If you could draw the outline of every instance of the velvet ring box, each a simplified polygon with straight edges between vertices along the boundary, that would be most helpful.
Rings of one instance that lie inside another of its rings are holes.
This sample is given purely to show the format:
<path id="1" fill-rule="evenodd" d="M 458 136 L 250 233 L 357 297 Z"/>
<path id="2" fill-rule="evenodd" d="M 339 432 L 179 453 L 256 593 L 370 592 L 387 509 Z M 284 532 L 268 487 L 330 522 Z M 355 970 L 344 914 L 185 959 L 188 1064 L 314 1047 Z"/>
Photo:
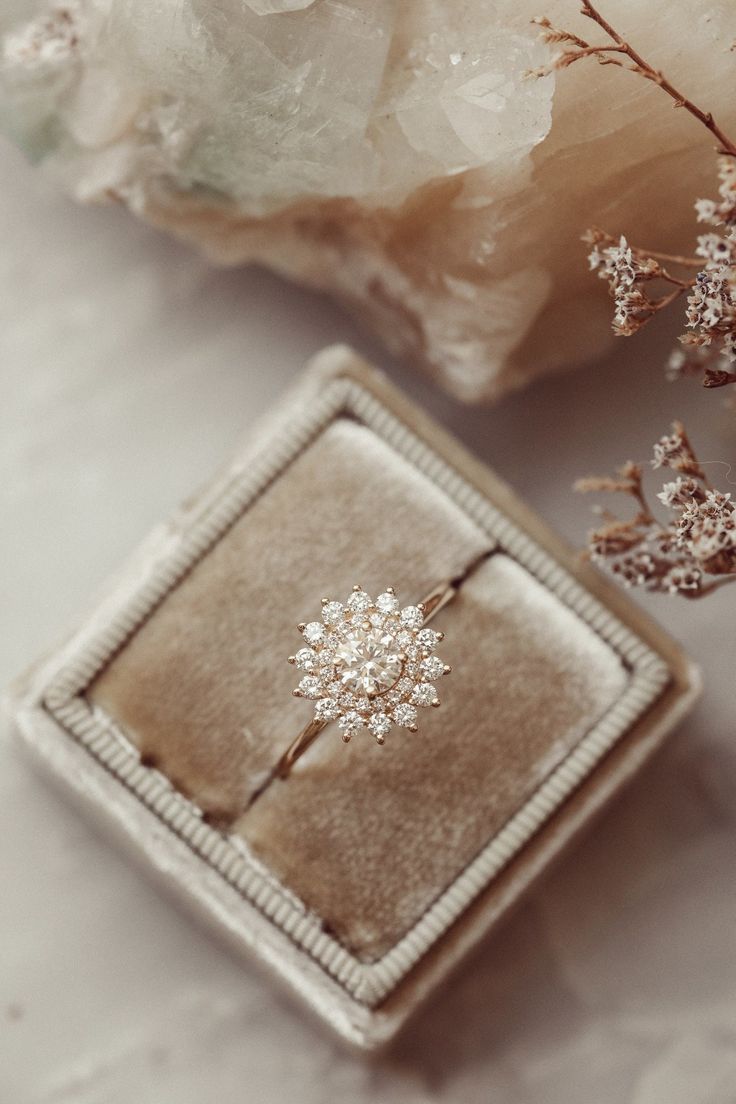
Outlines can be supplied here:
<path id="1" fill-rule="evenodd" d="M 13 707 L 19 733 L 52 771 L 119 828 L 152 867 L 241 950 L 255 953 L 343 1037 L 365 1048 L 383 1043 L 662 739 L 694 697 L 698 678 L 678 648 L 601 577 L 581 565 L 498 480 L 349 350 L 338 348 L 320 353 L 294 391 L 225 472 L 146 541 L 85 625 L 14 688 Z M 417 601 L 441 581 L 459 575 L 484 552 L 490 552 L 436 619 L 453 673 L 440 684 L 443 708 L 422 710 L 419 733 L 393 729 L 382 748 L 367 735 L 344 745 L 334 724 L 324 730 L 287 779 L 264 784 L 281 753 L 311 715 L 309 703 L 291 697 L 296 672 L 284 660 L 298 645 L 296 622 L 318 618 L 321 595 L 344 600 L 355 581 L 374 594 L 392 584 L 403 602 Z"/>

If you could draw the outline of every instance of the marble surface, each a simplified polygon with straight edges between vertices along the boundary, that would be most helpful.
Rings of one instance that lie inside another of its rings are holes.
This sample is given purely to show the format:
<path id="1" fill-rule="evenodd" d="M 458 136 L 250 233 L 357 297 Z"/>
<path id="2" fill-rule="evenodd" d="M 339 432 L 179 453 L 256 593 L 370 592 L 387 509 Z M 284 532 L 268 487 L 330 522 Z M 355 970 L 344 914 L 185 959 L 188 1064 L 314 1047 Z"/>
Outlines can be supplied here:
<path id="1" fill-rule="evenodd" d="M 161 1104 L 233 1103 L 470 1104 L 732 1104 L 736 1099 L 736 763 L 732 706 L 735 592 L 700 604 L 648 599 L 646 603 L 706 669 L 706 695 L 692 718 L 594 829 L 383 1057 L 371 1061 L 345 1052 L 250 968 L 244 968 L 167 900 L 72 807 L 40 780 L 5 738 L 0 743 L 0 1101 L 9 1104 Z M 116 208 L 80 209 L 60 197 L 5 145 L 0 151 L 0 613 L 0 681 L 5 684 L 89 606 L 103 580 L 152 525 L 223 459 L 313 351 L 335 340 L 349 340 L 370 356 L 374 351 L 337 309 L 260 271 L 216 271 L 181 245 L 145 229 Z M 734 412 L 693 384 L 663 385 L 659 365 L 669 335 L 661 328 L 620 346 L 611 358 L 483 410 L 460 407 L 400 366 L 381 360 L 394 377 L 501 473 L 564 535 L 578 543 L 588 522 L 588 504 L 569 492 L 573 477 L 647 452 L 673 415 L 684 415 L 705 459 L 735 456 Z M 713 476 L 736 482 L 724 465 Z"/>

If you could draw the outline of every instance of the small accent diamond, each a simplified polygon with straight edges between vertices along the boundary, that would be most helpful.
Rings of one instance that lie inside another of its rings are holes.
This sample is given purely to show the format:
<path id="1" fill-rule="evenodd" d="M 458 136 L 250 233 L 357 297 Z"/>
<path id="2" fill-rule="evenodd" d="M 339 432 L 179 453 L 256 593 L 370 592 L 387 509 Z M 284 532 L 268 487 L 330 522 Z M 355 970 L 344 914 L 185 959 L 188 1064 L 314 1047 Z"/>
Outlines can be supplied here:
<path id="1" fill-rule="evenodd" d="M 315 708 L 315 716 L 320 720 L 328 721 L 337 718 L 339 711 L 339 707 L 336 701 L 332 698 L 327 697 L 317 701 Z"/>
<path id="2" fill-rule="evenodd" d="M 306 697 L 312 699 L 318 698 L 322 692 L 322 686 L 320 681 L 316 676 L 307 675 L 299 682 L 299 691 Z"/>
<path id="3" fill-rule="evenodd" d="M 338 727 L 344 731 L 351 731 L 359 728 L 365 725 L 365 719 L 355 711 L 348 711 L 340 716 L 337 721 Z"/>
<path id="4" fill-rule="evenodd" d="M 343 607 L 342 603 L 335 601 L 329 601 L 323 608 L 322 616 L 325 624 L 330 625 L 338 623 L 341 619 L 343 615 Z"/>
<path id="5" fill-rule="evenodd" d="M 348 599 L 347 605 L 353 612 L 362 613 L 368 610 L 372 604 L 371 597 L 362 590 L 353 592 Z"/>
<path id="6" fill-rule="evenodd" d="M 393 708 L 393 716 L 395 723 L 401 727 L 412 727 L 416 724 L 417 716 L 417 710 L 413 705 L 406 703 L 402 703 Z"/>
<path id="7" fill-rule="evenodd" d="M 437 646 L 441 639 L 440 634 L 430 628 L 422 628 L 417 634 L 417 641 L 420 646 L 427 651 L 431 651 Z"/>
<path id="8" fill-rule="evenodd" d="M 408 606 L 401 610 L 400 617 L 402 625 L 409 629 L 420 629 L 423 623 L 424 616 L 421 610 L 416 606 Z"/>
<path id="9" fill-rule="evenodd" d="M 317 663 L 317 656 L 313 649 L 309 648 L 301 648 L 296 653 L 295 658 L 296 666 L 303 670 L 308 671 L 314 670 Z"/>
<path id="10" fill-rule="evenodd" d="M 398 608 L 398 600 L 394 594 L 388 592 L 384 592 L 378 596 L 375 602 L 376 608 L 383 613 L 394 613 Z"/>
<path id="11" fill-rule="evenodd" d="M 325 638 L 325 626 L 320 622 L 310 622 L 305 627 L 303 631 L 304 639 L 310 644 L 317 644 L 322 642 Z"/>
<path id="12" fill-rule="evenodd" d="M 416 705 L 423 706 L 430 706 L 439 700 L 436 689 L 431 683 L 424 683 L 415 685 L 412 692 L 411 699 Z"/>
<path id="13" fill-rule="evenodd" d="M 445 666 L 442 660 L 436 656 L 431 656 L 423 659 L 420 665 L 421 675 L 424 680 L 429 682 L 439 677 L 445 673 Z"/>
<path id="14" fill-rule="evenodd" d="M 369 722 L 369 728 L 376 737 L 384 737 L 390 731 L 391 725 L 391 719 L 387 714 L 383 713 L 373 714 Z"/>

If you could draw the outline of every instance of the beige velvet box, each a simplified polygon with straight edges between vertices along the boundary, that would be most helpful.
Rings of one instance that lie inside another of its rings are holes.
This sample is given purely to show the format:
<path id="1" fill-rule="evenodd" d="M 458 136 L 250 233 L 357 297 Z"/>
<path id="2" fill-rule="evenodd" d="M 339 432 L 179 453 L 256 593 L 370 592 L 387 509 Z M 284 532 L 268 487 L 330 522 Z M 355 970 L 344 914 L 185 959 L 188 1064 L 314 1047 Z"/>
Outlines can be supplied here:
<path id="1" fill-rule="evenodd" d="M 384 1043 L 659 743 L 695 697 L 698 676 L 684 655 L 642 612 L 562 546 L 501 482 L 349 350 L 336 347 L 317 356 L 291 394 L 219 476 L 143 544 L 85 624 L 53 655 L 20 680 L 11 700 L 19 734 L 56 776 L 114 825 L 153 869 L 237 947 L 259 958 L 344 1038 L 367 1049 Z M 299 645 L 295 622 L 315 619 L 322 594 L 343 600 L 358 580 L 372 594 L 393 584 L 403 602 L 417 601 L 440 581 L 457 576 L 484 552 L 491 552 L 436 619 L 453 673 L 440 684 L 443 708 L 422 710 L 418 733 L 393 729 L 382 748 L 366 735 L 344 745 L 334 724 L 321 734 L 287 780 L 264 782 L 286 746 L 311 715 L 309 703 L 290 696 L 296 678 L 284 659 Z"/>

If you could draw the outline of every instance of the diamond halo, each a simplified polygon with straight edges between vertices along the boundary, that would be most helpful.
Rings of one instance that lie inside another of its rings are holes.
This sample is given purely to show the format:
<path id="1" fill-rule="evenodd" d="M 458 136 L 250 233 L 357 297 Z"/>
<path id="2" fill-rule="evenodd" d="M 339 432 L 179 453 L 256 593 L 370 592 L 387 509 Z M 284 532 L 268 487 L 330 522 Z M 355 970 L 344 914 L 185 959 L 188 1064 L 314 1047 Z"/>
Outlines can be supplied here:
<path id="1" fill-rule="evenodd" d="M 345 604 L 322 598 L 322 620 L 298 625 L 304 644 L 288 661 L 299 668 L 303 676 L 292 694 L 314 701 L 315 720 L 325 723 L 335 719 L 345 742 L 365 728 L 380 745 L 394 726 L 417 732 L 418 707 L 439 706 L 440 702 L 434 681 L 452 670 L 434 653 L 444 634 L 424 626 L 425 612 L 423 604 L 400 607 L 393 588 L 389 587 L 374 600 L 357 584 Z"/>

